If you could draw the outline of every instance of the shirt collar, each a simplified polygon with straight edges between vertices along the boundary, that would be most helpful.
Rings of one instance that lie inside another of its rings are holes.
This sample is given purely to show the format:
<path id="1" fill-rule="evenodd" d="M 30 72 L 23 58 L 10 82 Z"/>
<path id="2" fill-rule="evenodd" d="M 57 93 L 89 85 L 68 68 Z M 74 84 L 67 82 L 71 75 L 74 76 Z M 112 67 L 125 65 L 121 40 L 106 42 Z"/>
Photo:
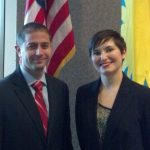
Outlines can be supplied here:
<path id="1" fill-rule="evenodd" d="M 20 68 L 23 75 L 28 85 L 30 86 L 35 82 L 38 80 L 35 78 L 30 74 L 20 65 Z M 42 83 L 46 86 L 46 81 L 45 74 L 43 74 L 41 78 L 42 79 L 38 79 L 43 82 Z"/>

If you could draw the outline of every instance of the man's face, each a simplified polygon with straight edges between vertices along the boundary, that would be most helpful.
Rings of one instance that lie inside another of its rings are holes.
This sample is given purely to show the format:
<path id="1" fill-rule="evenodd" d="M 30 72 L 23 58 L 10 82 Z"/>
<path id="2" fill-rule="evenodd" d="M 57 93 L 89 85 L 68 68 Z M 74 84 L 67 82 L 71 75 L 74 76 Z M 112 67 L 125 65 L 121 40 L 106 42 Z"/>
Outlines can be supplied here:
<path id="1" fill-rule="evenodd" d="M 52 51 L 50 45 L 50 38 L 48 34 L 44 31 L 34 31 L 25 35 L 25 42 L 21 45 L 23 46 L 19 47 L 19 51 L 17 52 L 20 60 L 20 64 L 25 70 L 29 72 L 34 73 L 38 71 L 44 71 L 44 68 L 48 65 L 51 55 Z"/>

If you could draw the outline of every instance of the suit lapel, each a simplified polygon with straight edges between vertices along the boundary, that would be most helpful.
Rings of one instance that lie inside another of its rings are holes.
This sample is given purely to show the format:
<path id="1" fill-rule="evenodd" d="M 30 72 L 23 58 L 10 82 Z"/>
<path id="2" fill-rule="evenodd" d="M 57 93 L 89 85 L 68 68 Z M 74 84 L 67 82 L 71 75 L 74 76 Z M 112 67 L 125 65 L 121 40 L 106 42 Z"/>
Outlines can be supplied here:
<path id="1" fill-rule="evenodd" d="M 45 142 L 45 138 L 42 124 L 38 110 L 34 101 L 34 99 L 30 90 L 24 78 L 21 73 L 20 69 L 18 69 L 14 74 L 14 76 L 12 80 L 13 82 L 14 87 L 14 91 L 19 99 L 21 103 L 22 103 L 25 108 L 27 113 L 30 117 L 34 125 L 37 130 L 37 131 L 41 137 L 41 140 L 42 138 L 43 142 Z"/>
<path id="2" fill-rule="evenodd" d="M 94 139 L 94 143 L 97 144 L 99 144 L 94 146 L 99 147 L 100 150 L 102 146 L 102 144 L 99 139 L 100 138 L 99 133 L 97 129 L 97 101 L 99 90 L 100 82 L 102 81 L 98 80 L 96 81 L 95 81 L 91 87 L 92 87 L 89 92 L 87 98 L 86 96 L 87 100 L 87 104 L 86 108 L 87 110 L 88 122 L 89 128 L 92 133 L 90 136 L 94 136 L 91 138 Z"/>
<path id="3" fill-rule="evenodd" d="M 114 136 L 118 125 L 121 120 L 122 116 L 124 113 L 124 111 L 128 110 L 128 106 L 129 107 L 132 100 L 132 96 L 130 95 L 132 95 L 130 89 L 130 82 L 128 78 L 124 75 L 123 78 L 122 82 L 119 89 L 118 93 L 116 97 L 116 99 L 113 106 L 112 110 L 108 119 L 106 131 L 104 141 L 104 149 L 108 150 L 107 149 L 107 146 L 110 146 L 110 143 L 113 137 L 113 134 Z"/>
<path id="4" fill-rule="evenodd" d="M 48 126 L 48 138 L 50 134 L 51 129 L 50 131 L 50 129 L 52 125 L 53 119 L 53 104 L 52 101 L 53 103 L 52 98 L 53 100 L 52 96 L 53 92 L 52 93 L 53 90 L 51 86 L 52 83 L 50 83 L 49 79 L 46 75 L 47 89 L 48 94 L 49 108 L 49 113 Z"/>
<path id="5" fill-rule="evenodd" d="M 48 132 L 47 139 L 49 142 L 50 140 L 48 140 L 49 138 L 54 138 L 51 136 L 54 128 L 55 128 L 55 124 L 57 116 L 55 115 L 57 115 L 56 111 L 59 111 L 59 108 L 57 108 L 61 105 L 60 104 L 56 97 L 57 95 L 55 90 L 54 89 L 52 85 L 54 85 L 57 83 L 53 83 L 53 78 L 50 78 L 52 77 L 46 75 L 47 89 L 48 93 L 49 107 L 49 112 L 48 127 Z"/>

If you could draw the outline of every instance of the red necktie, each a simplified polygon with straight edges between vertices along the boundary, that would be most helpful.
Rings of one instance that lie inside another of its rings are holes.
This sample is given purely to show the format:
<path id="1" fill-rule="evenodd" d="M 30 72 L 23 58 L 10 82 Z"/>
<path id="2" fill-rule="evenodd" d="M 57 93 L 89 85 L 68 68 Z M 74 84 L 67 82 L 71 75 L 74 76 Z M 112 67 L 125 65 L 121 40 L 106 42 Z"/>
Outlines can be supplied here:
<path id="1" fill-rule="evenodd" d="M 35 93 L 35 100 L 37 107 L 39 111 L 43 126 L 44 130 L 45 136 L 47 135 L 47 129 L 48 119 L 48 115 L 45 103 L 44 102 L 43 94 L 42 93 L 43 83 L 40 81 L 36 81 L 36 82 L 32 84 L 33 89 L 34 87 Z"/>

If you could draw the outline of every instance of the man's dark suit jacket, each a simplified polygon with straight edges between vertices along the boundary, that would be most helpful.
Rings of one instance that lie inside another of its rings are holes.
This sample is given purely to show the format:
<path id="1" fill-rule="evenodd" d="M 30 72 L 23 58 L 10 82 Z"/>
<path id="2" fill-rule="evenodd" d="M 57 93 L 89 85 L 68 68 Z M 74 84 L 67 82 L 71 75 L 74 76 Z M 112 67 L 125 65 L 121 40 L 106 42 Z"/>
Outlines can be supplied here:
<path id="1" fill-rule="evenodd" d="M 102 143 L 96 126 L 97 124 L 96 120 L 97 100 L 100 85 L 102 80 L 98 80 L 91 83 L 83 86 L 79 88 L 77 92 L 76 103 L 76 124 L 78 137 L 81 150 L 150 150 L 150 91 L 149 89 L 129 80 L 124 74 L 122 82 L 115 100 L 114 104 L 107 122 L 107 125 L 104 140 L 102 145 Z"/>
<path id="2" fill-rule="evenodd" d="M 24 78 L 21 73 L 20 68 L 14 72 L 14 73 L 7 77 L 3 79 L 0 83 L 0 150 L 72 150 L 70 127 L 69 107 L 69 103 L 68 88 L 66 84 L 52 77 L 46 76 L 47 87 L 48 91 L 49 109 L 49 113 L 48 132 L 47 139 L 44 135 L 42 124 L 38 110 L 33 97 L 29 88 Z"/>

